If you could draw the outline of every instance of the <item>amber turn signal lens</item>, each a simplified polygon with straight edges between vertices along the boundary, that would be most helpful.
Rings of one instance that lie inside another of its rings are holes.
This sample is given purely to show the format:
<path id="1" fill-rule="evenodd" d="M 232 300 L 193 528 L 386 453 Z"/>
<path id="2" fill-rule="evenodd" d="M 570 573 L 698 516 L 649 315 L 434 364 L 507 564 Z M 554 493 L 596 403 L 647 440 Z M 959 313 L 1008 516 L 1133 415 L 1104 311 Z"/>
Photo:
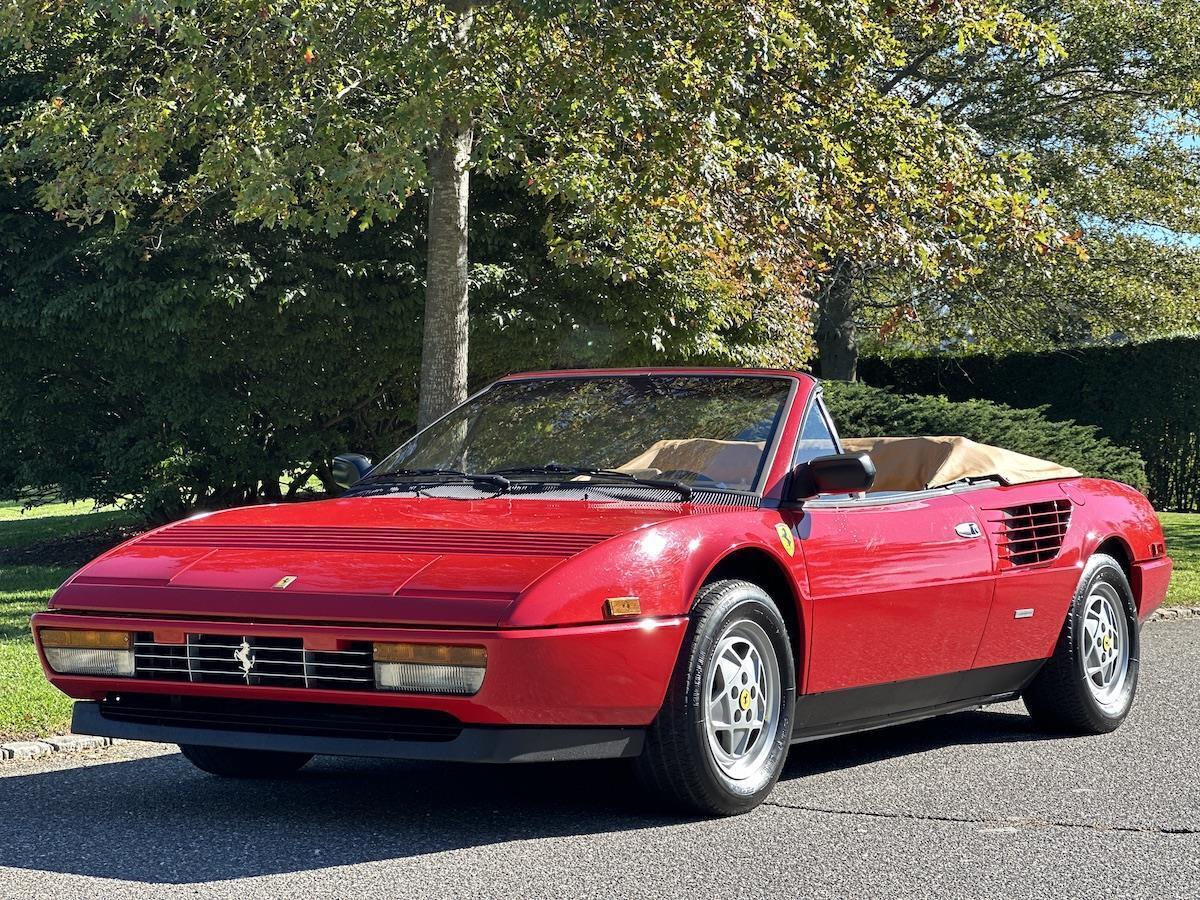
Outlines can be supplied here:
<path id="1" fill-rule="evenodd" d="M 485 647 L 430 644 L 400 643 L 374 643 L 374 662 L 379 663 L 407 663 L 427 665 L 448 665 L 484 668 L 487 663 L 487 651 Z"/>
<path id="2" fill-rule="evenodd" d="M 636 616 L 641 614 L 640 598 L 636 597 L 616 597 L 607 599 L 605 604 L 607 614 L 611 617 L 619 617 Z"/>
<path id="3" fill-rule="evenodd" d="M 45 628 L 39 631 L 38 635 L 41 645 L 45 648 L 103 649 L 110 650 L 128 650 L 132 646 L 132 635 L 126 632 Z"/>

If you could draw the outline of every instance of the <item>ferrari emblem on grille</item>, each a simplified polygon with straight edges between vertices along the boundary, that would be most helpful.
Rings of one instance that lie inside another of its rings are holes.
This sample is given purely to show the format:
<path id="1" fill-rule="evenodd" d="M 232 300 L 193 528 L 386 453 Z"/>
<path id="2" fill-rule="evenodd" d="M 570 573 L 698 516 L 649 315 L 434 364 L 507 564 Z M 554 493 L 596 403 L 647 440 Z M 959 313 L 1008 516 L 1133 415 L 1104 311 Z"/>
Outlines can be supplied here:
<path id="1" fill-rule="evenodd" d="M 783 548 L 789 556 L 793 556 L 795 551 L 795 543 L 794 536 L 790 527 L 786 524 L 781 522 L 776 525 L 776 530 Z"/>
<path id="2" fill-rule="evenodd" d="M 245 637 L 240 645 L 233 653 L 234 660 L 239 664 L 248 683 L 250 675 L 256 660 L 255 656 L 251 654 L 251 647 Z"/>
<path id="3" fill-rule="evenodd" d="M 273 586 L 274 589 L 281 590 L 286 588 L 294 582 L 296 581 L 296 576 L 289 576 L 291 575 L 280 578 Z"/>

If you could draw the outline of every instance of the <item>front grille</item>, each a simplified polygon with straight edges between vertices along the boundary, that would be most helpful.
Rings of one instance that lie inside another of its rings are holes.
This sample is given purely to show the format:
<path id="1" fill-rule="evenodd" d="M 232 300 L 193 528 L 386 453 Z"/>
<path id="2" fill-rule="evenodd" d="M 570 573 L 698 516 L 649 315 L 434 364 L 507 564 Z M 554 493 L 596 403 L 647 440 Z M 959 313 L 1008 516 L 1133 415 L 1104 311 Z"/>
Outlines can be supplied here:
<path id="1" fill-rule="evenodd" d="M 100 702 L 100 715 L 111 720 L 173 727 L 214 729 L 232 731 L 395 740 L 450 741 L 460 734 L 462 726 L 458 719 L 442 711 L 377 707 L 360 707 L 317 703 L 155 695 L 124 693 L 110 695 Z"/>
<path id="2" fill-rule="evenodd" d="M 302 638 L 200 634 L 187 634 L 185 644 L 171 644 L 154 641 L 151 633 L 142 632 L 135 635 L 135 678 L 206 683 L 347 690 L 373 689 L 374 679 L 371 645 L 366 642 L 351 643 L 339 650 L 305 650 Z"/>
<path id="3" fill-rule="evenodd" d="M 1071 502 L 1066 499 L 1027 504 L 996 510 L 1001 516 L 995 520 L 998 524 L 998 552 L 1001 564 L 1014 567 L 1047 562 L 1054 559 L 1060 553 L 1069 526 L 1071 514 Z"/>

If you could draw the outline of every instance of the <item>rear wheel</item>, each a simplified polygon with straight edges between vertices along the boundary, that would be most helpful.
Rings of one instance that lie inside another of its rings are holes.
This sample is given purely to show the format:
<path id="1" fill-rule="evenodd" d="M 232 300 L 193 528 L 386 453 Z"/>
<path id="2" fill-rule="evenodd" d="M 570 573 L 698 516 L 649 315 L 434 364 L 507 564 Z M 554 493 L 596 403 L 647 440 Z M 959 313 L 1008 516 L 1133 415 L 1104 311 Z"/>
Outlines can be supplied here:
<path id="1" fill-rule="evenodd" d="M 741 814 L 757 806 L 773 788 L 786 761 L 794 717 L 795 679 L 790 640 L 778 607 L 759 586 L 743 581 L 725 580 L 704 586 L 694 605 L 688 639 L 682 651 L 663 708 L 648 732 L 645 748 L 636 763 L 644 783 L 668 802 L 691 811 L 721 815 Z"/>
<path id="2" fill-rule="evenodd" d="M 295 773 L 312 759 L 312 754 L 180 744 L 181 754 L 198 768 L 208 773 L 224 777 L 241 778 L 269 778 L 286 776 Z"/>
<path id="3" fill-rule="evenodd" d="M 1124 572 L 1114 558 L 1099 553 L 1091 558 L 1084 570 L 1054 654 L 1022 696 L 1037 725 L 1051 730 L 1082 734 L 1099 734 L 1114 731 L 1127 716 L 1135 695 L 1139 672 L 1140 638 L 1133 596 Z"/>

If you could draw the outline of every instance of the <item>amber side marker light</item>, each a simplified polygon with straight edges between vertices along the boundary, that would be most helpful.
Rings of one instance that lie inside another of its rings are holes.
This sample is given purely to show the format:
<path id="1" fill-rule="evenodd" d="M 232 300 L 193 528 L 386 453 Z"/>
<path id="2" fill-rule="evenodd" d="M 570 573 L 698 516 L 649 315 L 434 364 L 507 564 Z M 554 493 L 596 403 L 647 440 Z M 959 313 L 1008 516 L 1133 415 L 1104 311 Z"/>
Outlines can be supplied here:
<path id="1" fill-rule="evenodd" d="M 407 643 L 374 643 L 373 648 L 375 679 L 377 689 L 407 692 L 467 695 L 476 693 L 483 683 L 487 662 L 486 647 L 476 646 Z"/>
<path id="2" fill-rule="evenodd" d="M 54 671 L 63 674 L 78 674 L 129 677 L 134 675 L 135 666 L 132 635 L 127 632 L 45 628 L 38 631 L 38 638 L 48 663 Z"/>
<path id="3" fill-rule="evenodd" d="M 606 614 L 611 617 L 620 617 L 637 616 L 641 614 L 640 599 L 636 596 L 608 598 L 605 602 Z"/>

